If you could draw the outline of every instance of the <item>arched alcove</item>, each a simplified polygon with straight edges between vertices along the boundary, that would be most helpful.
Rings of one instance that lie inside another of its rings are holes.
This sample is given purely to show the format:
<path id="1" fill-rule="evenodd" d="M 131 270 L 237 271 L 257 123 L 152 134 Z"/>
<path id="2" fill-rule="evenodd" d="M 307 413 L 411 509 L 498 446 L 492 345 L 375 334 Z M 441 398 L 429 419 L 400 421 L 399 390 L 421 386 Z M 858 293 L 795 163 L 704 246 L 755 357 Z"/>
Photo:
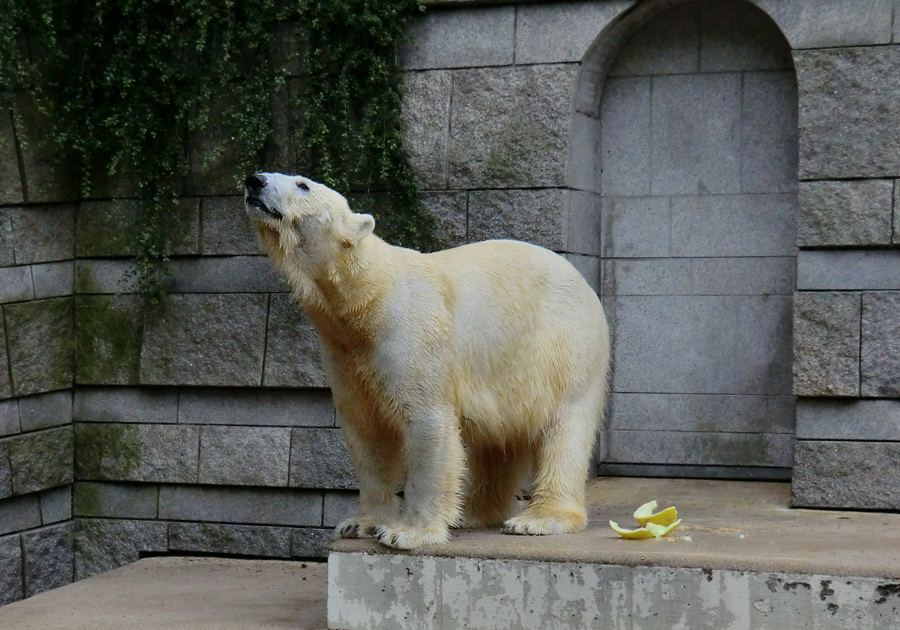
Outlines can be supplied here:
<path id="1" fill-rule="evenodd" d="M 662 1 L 641 3 L 600 35 L 584 63 L 574 113 L 570 183 L 579 206 L 601 211 L 601 290 L 613 337 L 613 370 L 609 419 L 602 439 L 601 473 L 755 477 L 788 476 L 793 445 L 794 399 L 791 395 L 791 310 L 795 282 L 797 190 L 797 87 L 789 46 L 776 24 L 756 6 L 742 0 Z"/>

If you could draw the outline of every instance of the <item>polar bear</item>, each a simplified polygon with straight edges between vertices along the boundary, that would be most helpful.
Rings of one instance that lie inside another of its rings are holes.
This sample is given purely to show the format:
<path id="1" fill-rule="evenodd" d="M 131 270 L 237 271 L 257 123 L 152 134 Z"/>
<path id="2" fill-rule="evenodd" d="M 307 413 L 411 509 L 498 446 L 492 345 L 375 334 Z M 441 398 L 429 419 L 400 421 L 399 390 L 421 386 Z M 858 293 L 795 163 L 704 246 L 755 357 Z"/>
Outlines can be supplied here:
<path id="1" fill-rule="evenodd" d="M 257 225 L 262 244 L 289 283 L 291 291 L 319 333 L 327 376 L 360 489 L 358 514 L 337 525 L 339 537 L 375 538 L 385 546 L 406 549 L 447 542 L 451 526 L 500 526 L 505 533 L 538 535 L 574 532 L 586 527 L 585 483 L 596 433 L 606 399 L 609 358 L 608 328 L 600 300 L 576 270 L 562 257 L 536 245 L 495 239 L 428 254 L 389 245 L 373 234 L 374 217 L 353 212 L 342 195 L 305 177 L 260 172 L 246 179 L 245 206 Z M 520 477 L 530 464 L 533 476 L 530 501 L 521 513 L 509 519 Z"/>

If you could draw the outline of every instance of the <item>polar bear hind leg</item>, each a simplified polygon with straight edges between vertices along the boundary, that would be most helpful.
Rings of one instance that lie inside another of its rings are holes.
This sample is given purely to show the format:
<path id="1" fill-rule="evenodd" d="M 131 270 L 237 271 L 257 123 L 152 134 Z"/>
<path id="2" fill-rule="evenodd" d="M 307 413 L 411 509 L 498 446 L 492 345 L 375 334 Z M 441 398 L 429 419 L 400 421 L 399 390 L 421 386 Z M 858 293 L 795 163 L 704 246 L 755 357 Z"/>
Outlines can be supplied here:
<path id="1" fill-rule="evenodd" d="M 555 418 L 545 429 L 535 447 L 534 462 L 534 476 L 531 500 L 522 513 L 506 521 L 502 529 L 503 534 L 540 535 L 571 533 L 585 529 L 587 522 L 585 499 L 585 487 L 586 477 L 605 397 L 605 387 L 600 386 L 561 406 Z"/>
<path id="2" fill-rule="evenodd" d="M 493 527 L 501 525 L 508 517 L 514 506 L 515 495 L 530 455 L 530 450 L 522 445 L 513 444 L 504 446 L 484 446 L 471 448 L 468 455 L 468 472 L 466 496 L 466 519 L 463 527 Z"/>

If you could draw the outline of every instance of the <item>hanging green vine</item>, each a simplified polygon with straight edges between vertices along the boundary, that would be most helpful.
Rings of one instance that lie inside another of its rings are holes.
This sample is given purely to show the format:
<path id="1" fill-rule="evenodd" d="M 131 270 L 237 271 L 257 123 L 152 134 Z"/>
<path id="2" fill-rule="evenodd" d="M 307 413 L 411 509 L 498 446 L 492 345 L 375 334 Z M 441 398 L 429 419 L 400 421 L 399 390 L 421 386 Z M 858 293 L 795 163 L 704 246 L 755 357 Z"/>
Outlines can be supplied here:
<path id="1" fill-rule="evenodd" d="M 29 92 L 52 123 L 58 154 L 77 169 L 82 197 L 89 197 L 96 182 L 106 177 L 132 182 L 140 208 L 134 246 L 138 288 L 149 294 L 158 294 L 161 264 L 167 260 L 176 223 L 175 207 L 186 177 L 200 177 L 226 163 L 227 173 L 214 173 L 237 182 L 247 173 L 266 166 L 263 157 L 267 142 L 272 139 L 272 101 L 285 82 L 285 66 L 296 62 L 301 71 L 295 92 L 297 164 L 294 169 L 343 191 L 358 193 L 381 210 L 380 232 L 391 242 L 430 250 L 437 245 L 435 218 L 420 204 L 418 187 L 402 144 L 401 87 L 395 60 L 410 17 L 422 9 L 417 0 L 256 0 L 252 3 L 224 0 L 5 0 L 0 23 L 0 85 L 6 86 L 0 104 L 16 113 L 17 93 Z M 290 25 L 297 38 L 287 57 L 275 45 L 278 26 Z"/>

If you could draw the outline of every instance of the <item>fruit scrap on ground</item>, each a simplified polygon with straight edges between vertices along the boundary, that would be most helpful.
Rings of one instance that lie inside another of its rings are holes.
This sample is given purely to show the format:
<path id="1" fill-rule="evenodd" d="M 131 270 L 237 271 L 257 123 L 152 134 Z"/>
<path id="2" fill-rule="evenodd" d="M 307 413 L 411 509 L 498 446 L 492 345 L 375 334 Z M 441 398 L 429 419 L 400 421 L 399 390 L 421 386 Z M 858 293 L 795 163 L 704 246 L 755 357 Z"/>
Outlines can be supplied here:
<path id="1" fill-rule="evenodd" d="M 644 504 L 635 510 L 633 517 L 642 527 L 630 530 L 621 528 L 615 521 L 610 521 L 611 528 L 626 539 L 638 539 L 661 538 L 673 531 L 680 525 L 681 521 L 677 516 L 677 509 L 673 506 L 659 512 L 655 512 L 658 506 L 655 500 Z"/>

